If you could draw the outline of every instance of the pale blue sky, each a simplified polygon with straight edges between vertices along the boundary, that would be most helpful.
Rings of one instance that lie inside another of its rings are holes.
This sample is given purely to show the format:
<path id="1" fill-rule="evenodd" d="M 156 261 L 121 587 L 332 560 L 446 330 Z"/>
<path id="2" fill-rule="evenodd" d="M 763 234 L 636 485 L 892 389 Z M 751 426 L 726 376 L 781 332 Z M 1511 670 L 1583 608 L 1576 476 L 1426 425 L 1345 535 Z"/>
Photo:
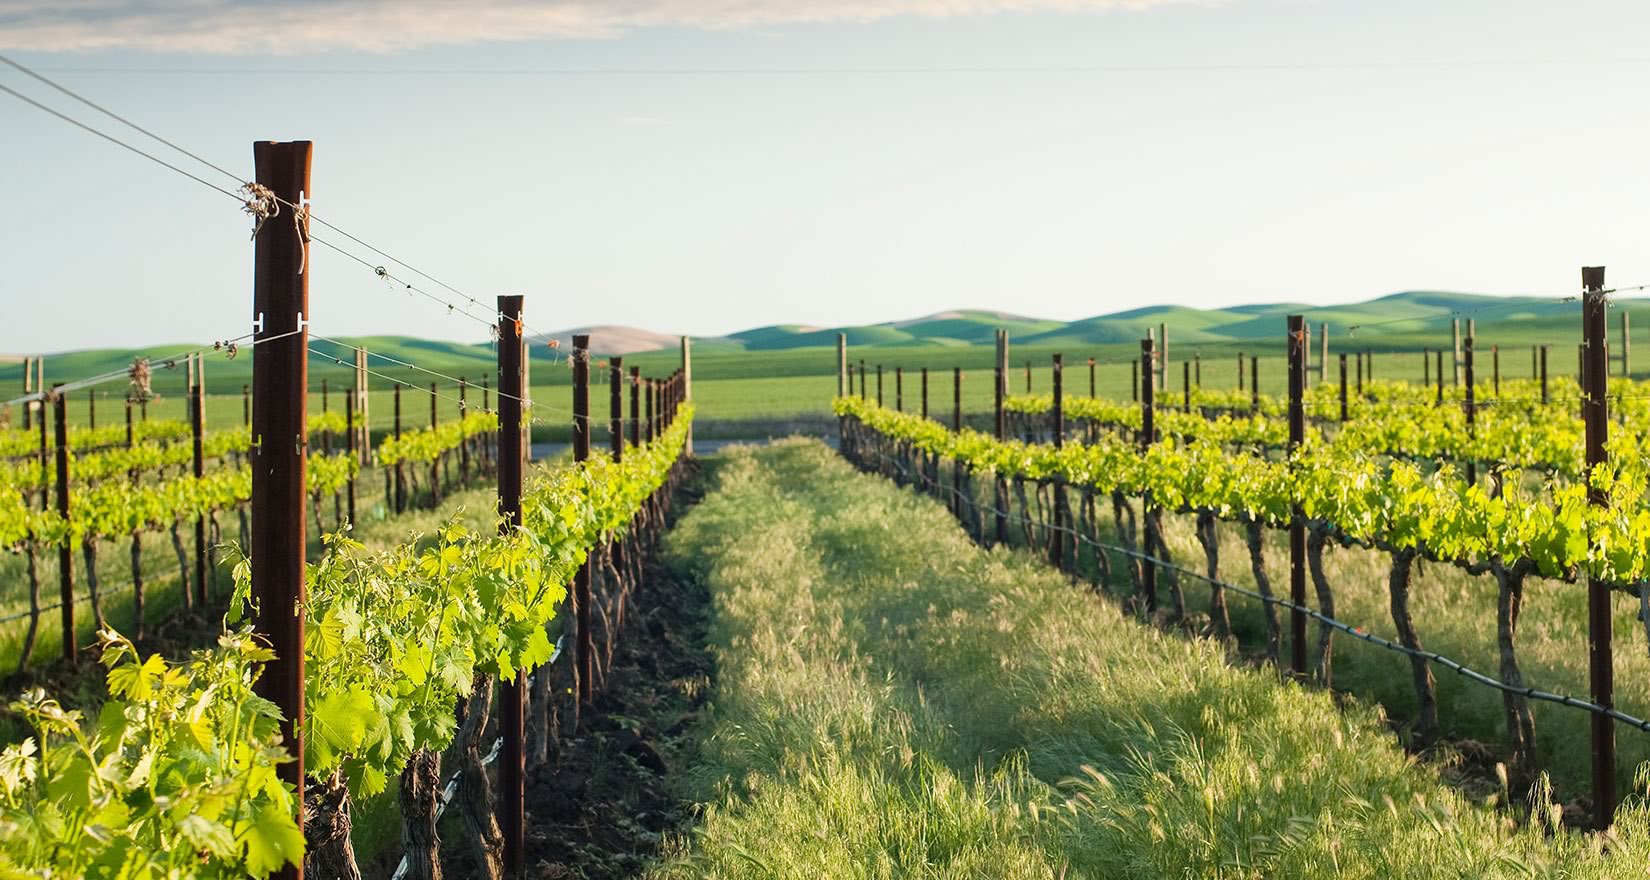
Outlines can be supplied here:
<path id="1" fill-rule="evenodd" d="M 1576 289 L 1581 264 L 1605 263 L 1612 284 L 1650 283 L 1649 3 L 1631 2 L 1256 0 L 1114 3 L 1079 0 L 824 0 L 816 4 L 634 0 L 537 4 L 479 0 L 457 16 L 430 2 L 192 2 L 189 17 L 171 17 L 165 4 L 87 0 L 71 15 L 42 0 L 0 0 L 0 49 L 233 170 L 250 174 L 250 142 L 263 138 L 316 140 L 314 212 L 480 299 L 524 292 L 530 324 L 542 329 L 610 322 L 706 336 L 779 321 L 828 325 L 901 319 L 943 309 L 980 306 L 1067 320 L 1159 302 L 1204 306 L 1280 300 L 1332 303 L 1421 288 L 1558 295 Z M 194 341 L 245 333 L 250 317 L 250 226 L 234 203 L 0 94 L 0 353 Z M 476 341 L 485 330 L 386 287 L 360 265 L 316 249 L 311 326 L 322 335 L 396 333 Z M 8 70 L 0 81 L 92 121 L 93 116 Z"/>

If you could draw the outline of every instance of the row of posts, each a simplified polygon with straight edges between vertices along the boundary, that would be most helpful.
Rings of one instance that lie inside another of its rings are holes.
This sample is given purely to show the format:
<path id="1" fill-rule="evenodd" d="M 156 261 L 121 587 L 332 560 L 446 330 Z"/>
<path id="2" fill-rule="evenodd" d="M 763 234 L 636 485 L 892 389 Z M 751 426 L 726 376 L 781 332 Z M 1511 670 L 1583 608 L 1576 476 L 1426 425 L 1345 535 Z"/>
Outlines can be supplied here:
<path id="1" fill-rule="evenodd" d="M 1583 337 L 1580 360 L 1587 472 L 1607 465 L 1609 353 L 1603 266 L 1583 268 Z M 1610 584 L 1588 580 L 1589 692 L 1594 703 L 1607 709 L 1614 707 Z M 1290 527 L 1291 675 L 1303 679 L 1310 675 L 1307 634 L 1307 519 L 1297 503 L 1292 511 Z M 1310 329 L 1302 315 L 1287 316 L 1288 449 L 1292 455 L 1305 441 L 1305 395 L 1311 350 Z M 1596 712 L 1591 717 L 1592 796 L 1595 827 L 1608 828 L 1617 805 L 1614 721 Z M 1152 334 L 1141 340 L 1140 360 L 1133 365 L 1143 424 L 1136 438 L 1143 455 L 1155 441 L 1156 390 L 1165 373 L 1163 353 Z M 1455 330 L 1465 391 L 1462 404 L 1469 433 L 1476 423 L 1475 333 L 1470 319 L 1464 336 Z M 1003 399 L 1006 393 L 1007 335 L 997 330 L 994 434 L 999 441 L 1006 438 Z M 1052 365 L 1053 441 L 1057 448 L 1064 443 L 1063 357 L 1055 353 Z M 1148 613 L 1156 608 L 1156 564 L 1149 547 L 1140 567 Z M 838 394 L 853 394 L 852 372 L 847 361 L 845 336 L 838 334 Z M 1340 419 L 1347 419 L 1347 354 L 1339 355 Z M 1005 491 L 998 480 L 997 539 L 1007 540 Z M 953 430 L 961 428 L 961 369 L 954 369 Z M 1545 363 L 1547 346 L 1537 347 L 1535 362 L 1541 377 L 1543 403 L 1548 402 Z M 1589 482 L 1589 502 L 1597 507 L 1608 505 L 1607 492 Z M 1626 345 L 1628 322 L 1624 312 L 1621 325 L 1623 351 L 1618 358 L 1625 374 L 1629 363 Z M 928 416 L 928 369 L 922 368 L 922 415 Z M 1064 526 L 1059 501 L 1065 493 L 1055 491 L 1054 529 Z M 896 370 L 896 407 L 903 409 L 902 371 Z M 1063 541 L 1053 542 L 1051 562 L 1062 566 Z M 1492 347 L 1495 390 L 1499 392 L 1499 351 Z M 865 364 L 860 362 L 859 397 L 867 397 Z M 1467 481 L 1476 482 L 1476 462 L 1467 462 Z M 882 368 L 877 367 L 877 401 L 882 404 Z M 1443 371 L 1439 352 L 1438 399 L 1442 403 Z M 1324 345 L 1317 368 L 1321 380 L 1328 347 Z M 1090 359 L 1090 394 L 1094 394 L 1093 363 Z M 1364 376 L 1364 358 L 1359 358 L 1360 387 Z"/>

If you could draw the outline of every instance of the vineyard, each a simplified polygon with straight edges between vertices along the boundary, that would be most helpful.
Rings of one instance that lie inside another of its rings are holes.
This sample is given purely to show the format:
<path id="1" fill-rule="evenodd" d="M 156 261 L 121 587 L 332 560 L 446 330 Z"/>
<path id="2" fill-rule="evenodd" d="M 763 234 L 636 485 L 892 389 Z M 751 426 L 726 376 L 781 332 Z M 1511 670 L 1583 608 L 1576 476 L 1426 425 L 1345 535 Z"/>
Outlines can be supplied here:
<path id="1" fill-rule="evenodd" d="M 534 328 L 523 294 L 476 299 L 314 214 L 311 141 L 256 141 L 247 181 L 2 55 L 0 61 L 90 111 L 103 129 L 0 85 L 7 94 L 224 196 L 252 230 L 249 332 L 162 354 L 83 352 L 20 356 L 21 391 L 0 406 L 0 880 L 15 878 L 691 878 L 1524 877 L 1647 878 L 1650 860 L 1650 382 L 1633 376 L 1627 311 L 1613 350 L 1607 320 L 1621 293 L 1589 266 L 1578 294 L 1451 310 L 1452 330 L 1448 346 L 1375 349 L 1281 306 L 1266 334 L 1169 347 L 1169 323 L 1103 350 L 1046 338 L 1018 365 L 1000 328 L 988 369 L 973 344 L 917 346 L 893 324 L 850 352 L 848 333 L 787 326 L 766 336 L 835 334 L 836 350 L 812 345 L 765 356 L 759 333 L 722 348 L 709 395 L 696 392 L 692 339 L 628 356 Z M 331 337 L 320 256 L 487 341 L 380 348 Z M 1545 336 L 1516 377 L 1472 316 L 1537 305 Z M 1579 327 L 1574 376 L 1548 368 L 1570 327 Z M 740 443 L 714 450 L 693 432 L 708 421 Z"/>

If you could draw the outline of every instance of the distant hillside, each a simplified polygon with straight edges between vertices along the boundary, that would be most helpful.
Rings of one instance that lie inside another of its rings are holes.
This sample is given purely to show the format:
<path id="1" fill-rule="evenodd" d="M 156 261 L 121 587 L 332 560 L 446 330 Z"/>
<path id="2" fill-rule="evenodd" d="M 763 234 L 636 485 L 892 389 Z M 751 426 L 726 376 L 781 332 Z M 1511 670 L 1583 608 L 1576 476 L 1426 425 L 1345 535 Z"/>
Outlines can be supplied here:
<path id="1" fill-rule="evenodd" d="M 752 328 L 720 337 L 694 339 L 695 351 L 712 359 L 743 352 L 764 354 L 737 369 L 759 372 L 796 369 L 817 370 L 841 332 L 852 347 L 892 349 L 884 358 L 922 360 L 922 348 L 954 349 L 948 360 L 971 363 L 982 347 L 990 347 L 995 329 L 1007 329 L 1015 346 L 1064 351 L 1073 356 L 1126 356 L 1140 339 L 1166 324 L 1173 357 L 1236 343 L 1234 350 L 1281 339 L 1286 314 L 1303 314 L 1317 333 L 1327 323 L 1332 348 L 1365 347 L 1388 351 L 1445 347 L 1452 317 L 1476 320 L 1481 346 L 1515 347 L 1573 341 L 1579 333 L 1578 303 L 1535 297 L 1500 298 L 1457 292 L 1409 291 L 1358 303 L 1319 307 L 1293 303 L 1250 304 L 1218 309 L 1199 309 L 1174 305 L 1146 306 L 1065 322 L 988 310 L 948 310 L 923 317 L 859 326 L 824 327 L 784 324 Z M 382 375 L 427 384 L 431 377 L 397 365 L 393 359 L 452 376 L 489 377 L 497 364 L 491 342 L 473 344 L 392 336 L 343 339 L 375 353 L 371 367 Z M 625 355 L 628 363 L 650 369 L 673 362 L 678 335 L 618 325 L 600 325 L 536 337 L 532 352 L 536 381 L 565 381 L 565 371 L 548 371 L 547 364 L 563 360 L 574 332 L 589 332 L 596 356 Z M 188 350 L 190 343 L 134 349 L 89 350 L 46 355 L 46 382 L 67 381 L 123 368 L 139 355 L 156 359 Z M 215 393 L 235 392 L 250 379 L 250 356 L 214 359 L 207 368 L 208 381 Z M 331 361 L 351 362 L 351 353 L 329 343 L 313 342 L 318 355 L 311 360 L 312 381 L 328 380 L 338 386 L 349 380 L 347 369 Z M 21 390 L 21 367 L 14 354 L 0 355 L 0 387 Z M 1611 312 L 1636 314 L 1635 327 L 1650 328 L 1650 300 L 1620 300 Z M 156 372 L 156 388 L 182 388 L 182 369 Z M 555 350 L 542 343 L 550 337 L 561 341 Z"/>

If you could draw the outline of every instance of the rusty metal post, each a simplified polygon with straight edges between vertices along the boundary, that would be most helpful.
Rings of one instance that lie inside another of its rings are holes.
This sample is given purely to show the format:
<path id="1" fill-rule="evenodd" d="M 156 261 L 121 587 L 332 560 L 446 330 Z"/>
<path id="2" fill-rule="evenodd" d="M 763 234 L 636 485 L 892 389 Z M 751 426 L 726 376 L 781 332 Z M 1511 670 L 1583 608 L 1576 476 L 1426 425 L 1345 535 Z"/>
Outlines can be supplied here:
<path id="1" fill-rule="evenodd" d="M 524 390 L 524 349 L 521 338 L 524 296 L 518 295 L 497 296 L 498 329 L 497 362 L 499 397 L 499 430 L 498 499 L 501 534 L 508 534 L 523 525 L 521 504 L 524 463 L 522 422 Z M 511 680 L 500 680 L 500 734 L 503 740 L 499 768 L 500 828 L 503 839 L 505 873 L 509 876 L 520 876 L 525 868 L 524 826 L 525 802 L 525 750 L 524 745 L 525 673 L 518 669 Z M 582 642 L 585 631 L 581 626 L 579 634 Z"/>
<path id="2" fill-rule="evenodd" d="M 579 568 L 575 580 L 575 601 L 577 636 L 576 647 L 579 699 L 582 704 L 591 704 L 593 697 L 593 676 L 595 652 L 592 625 L 591 570 L 588 558 Z M 589 336 L 585 334 L 573 335 L 572 370 L 573 451 L 575 462 L 584 462 L 590 458 L 589 357 Z"/>
<path id="3" fill-rule="evenodd" d="M 1606 448 L 1608 431 L 1607 392 L 1609 366 L 1607 344 L 1607 300 L 1604 291 L 1605 267 L 1584 267 L 1583 273 L 1583 331 L 1585 350 L 1582 415 L 1585 426 L 1585 457 L 1589 478 L 1588 501 L 1597 508 L 1609 505 L 1606 490 L 1592 484 L 1591 475 L 1608 466 Z M 1592 702 L 1602 707 L 1613 708 L 1613 676 L 1611 594 L 1609 583 L 1588 577 L 1589 663 Z M 1610 826 L 1617 803 L 1614 720 L 1600 714 L 1591 715 L 1592 790 L 1595 828 L 1602 830 Z"/>
<path id="4" fill-rule="evenodd" d="M 306 520 L 308 344 L 309 294 L 308 218 L 302 215 L 294 222 L 261 223 L 255 234 L 254 340 L 253 373 L 251 531 L 251 592 L 255 607 L 254 625 L 275 654 L 259 678 L 256 689 L 282 712 L 281 731 L 291 760 L 278 766 L 279 777 L 294 790 L 298 828 L 304 827 L 304 607 L 306 603 Z M 303 204 L 310 192 L 311 142 L 259 142 L 254 145 L 256 181 L 288 204 Z M 302 863 L 276 873 L 283 878 L 302 880 Z"/>
<path id="5" fill-rule="evenodd" d="M 1291 671 L 1298 679 L 1305 679 L 1309 670 L 1307 646 L 1306 583 L 1306 529 L 1304 512 L 1298 504 L 1293 504 L 1289 532 L 1291 601 L 1295 607 L 1291 608 Z M 1309 338 L 1304 315 L 1289 315 L 1287 319 L 1288 347 L 1288 405 L 1289 453 L 1294 455 L 1305 441 L 1304 397 L 1309 351 Z"/>
<path id="6" fill-rule="evenodd" d="M 1143 456 L 1155 440 L 1153 362 L 1155 355 L 1153 338 L 1141 339 L 1141 353 L 1139 363 L 1139 372 L 1142 378 L 1140 400 L 1142 416 L 1142 427 L 1137 440 Z M 1143 524 L 1150 522 L 1151 493 L 1147 491 L 1142 500 L 1143 546 L 1146 552 L 1141 560 L 1141 586 L 1145 595 L 1146 609 L 1148 616 L 1157 610 L 1157 571 L 1155 562 L 1151 555 L 1152 545 L 1150 529 Z"/>
<path id="7" fill-rule="evenodd" d="M 204 476 L 204 356 L 196 355 L 195 382 L 190 390 L 190 421 L 192 437 L 192 472 L 197 481 Z M 194 572 L 195 582 L 194 586 L 196 607 L 205 609 L 207 601 L 207 541 L 206 518 L 203 514 L 197 516 L 194 525 L 195 549 Z"/>
<path id="8" fill-rule="evenodd" d="M 55 493 L 56 509 L 61 521 L 67 523 L 70 519 L 69 451 L 66 408 L 66 393 L 61 391 L 62 383 L 53 385 L 51 401 L 55 418 Z M 72 666 L 76 663 L 78 654 L 74 606 L 74 570 L 71 543 L 66 536 L 59 546 L 60 592 L 60 610 L 63 633 L 63 655 L 65 662 Z M 40 426 L 44 429 L 45 421 L 43 413 Z"/>

